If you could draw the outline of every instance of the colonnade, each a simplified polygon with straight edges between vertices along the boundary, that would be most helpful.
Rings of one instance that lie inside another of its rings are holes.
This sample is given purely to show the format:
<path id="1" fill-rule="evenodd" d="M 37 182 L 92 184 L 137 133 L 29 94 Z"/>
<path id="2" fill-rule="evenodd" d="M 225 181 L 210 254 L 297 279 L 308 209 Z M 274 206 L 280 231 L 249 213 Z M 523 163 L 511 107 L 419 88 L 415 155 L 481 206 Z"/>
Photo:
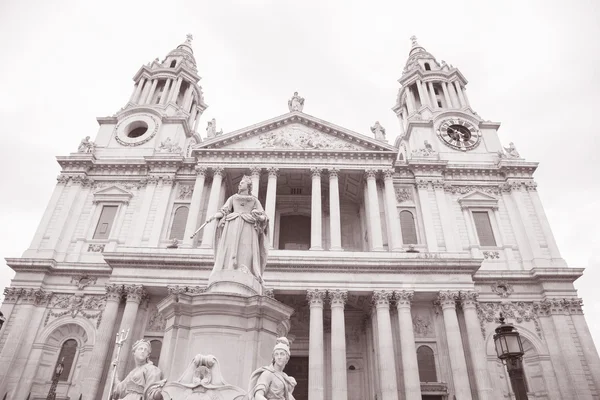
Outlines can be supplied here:
<path id="1" fill-rule="evenodd" d="M 310 250 L 323 250 L 322 213 L 321 185 L 324 174 L 329 180 L 329 196 L 330 246 L 329 251 L 343 251 L 341 240 L 341 219 L 338 168 L 312 167 L 310 171 L 311 175 L 311 227 Z M 381 217 L 379 206 L 379 197 L 376 181 L 380 170 L 373 168 L 364 169 L 368 198 L 366 204 L 368 221 L 371 228 L 370 251 L 384 251 Z M 384 198 L 386 213 L 386 222 L 390 232 L 388 239 L 390 251 L 402 251 L 402 238 L 393 181 L 394 169 L 386 167 L 383 171 L 384 191 Z M 200 224 L 198 212 L 202 202 L 204 184 L 208 171 L 207 167 L 200 166 L 196 168 L 197 175 L 191 200 L 183 246 L 192 247 L 193 241 L 190 237 L 194 229 Z M 269 235 L 271 248 L 274 243 L 275 215 L 277 196 L 277 184 L 279 173 L 279 168 L 273 167 L 267 167 L 268 178 L 265 205 L 265 211 L 269 220 Z M 206 213 L 207 218 L 215 214 L 220 206 L 221 187 L 226 173 L 224 168 L 216 166 L 209 168 L 212 172 L 212 180 Z M 253 194 L 257 196 L 263 167 L 253 166 L 250 171 L 253 184 Z M 212 247 L 213 230 L 204 229 L 199 247 L 206 248 Z"/>
<path id="2" fill-rule="evenodd" d="M 400 397 L 409 400 L 421 400 L 421 390 L 411 308 L 414 292 L 409 290 L 377 290 L 372 293 L 372 318 L 376 319 L 374 338 L 375 351 L 378 355 L 375 375 L 379 380 L 378 385 L 382 400 L 399 400 L 397 369 L 401 364 L 404 392 Z M 476 311 L 477 293 L 473 291 L 458 292 L 454 291 L 440 291 L 435 302 L 442 310 L 451 367 L 451 377 L 456 399 L 471 399 L 472 395 L 468 376 L 466 354 L 463 347 L 463 335 L 467 336 L 471 356 L 470 363 L 472 367 L 478 398 L 484 400 L 492 398 L 492 390 L 486 364 L 484 344 Z M 348 396 L 346 368 L 346 352 L 344 310 L 347 298 L 347 290 L 334 290 L 308 289 L 307 294 L 310 310 L 309 355 L 309 400 L 320 400 L 324 398 L 325 389 L 324 385 L 325 367 L 323 312 L 327 299 L 331 306 L 331 387 L 333 400 L 347 400 Z M 399 343 L 401 356 L 400 365 L 396 362 L 390 306 L 395 303 L 398 319 Z M 464 314 L 466 333 L 460 331 L 456 309 L 457 304 L 461 304 Z"/>

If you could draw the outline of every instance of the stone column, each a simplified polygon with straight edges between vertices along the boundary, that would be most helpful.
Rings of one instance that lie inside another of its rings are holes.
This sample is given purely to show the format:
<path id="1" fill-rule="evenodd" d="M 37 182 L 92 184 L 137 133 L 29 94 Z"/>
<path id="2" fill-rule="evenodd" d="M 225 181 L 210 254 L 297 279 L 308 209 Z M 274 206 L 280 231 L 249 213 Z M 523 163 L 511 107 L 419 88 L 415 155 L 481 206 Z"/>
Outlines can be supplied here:
<path id="1" fill-rule="evenodd" d="M 151 104 L 153 95 L 154 95 L 158 81 L 157 79 L 153 79 L 152 82 L 152 84 L 148 94 L 144 102 L 146 104 Z"/>
<path id="2" fill-rule="evenodd" d="M 465 106 L 470 107 L 470 104 L 467 96 L 466 87 L 463 86 L 462 88 L 462 92 L 463 98 L 465 102 Z"/>
<path id="3" fill-rule="evenodd" d="M 460 109 L 461 107 L 460 101 L 456 92 L 453 82 L 449 82 L 448 84 L 449 94 L 452 100 L 452 102 L 454 106 L 454 108 Z"/>
<path id="4" fill-rule="evenodd" d="M 421 400 L 421 393 L 420 380 L 417 357 L 414 335 L 411 311 L 411 303 L 415 292 L 403 290 L 401 291 L 394 291 L 394 295 L 398 316 L 400 338 L 400 342 L 404 381 L 405 396 L 405 400 Z"/>
<path id="5" fill-rule="evenodd" d="M 201 115 L 200 110 L 199 108 L 195 108 L 197 109 L 196 117 L 195 115 L 195 120 L 193 126 L 193 131 L 196 132 L 198 131 L 198 126 L 200 119 Z"/>
<path id="6" fill-rule="evenodd" d="M 437 252 L 438 250 L 437 240 L 435 232 L 435 226 L 433 221 L 432 212 L 430 204 L 428 188 L 429 188 L 429 182 L 424 179 L 417 179 L 417 190 L 419 197 L 419 203 L 424 224 L 424 228 L 427 244 L 428 251 L 433 252 Z"/>
<path id="7" fill-rule="evenodd" d="M 258 197 L 259 192 L 260 176 L 263 168 L 256 166 L 250 168 L 251 174 L 252 186 L 252 190 L 251 194 L 256 197 Z"/>
<path id="8" fill-rule="evenodd" d="M 414 93 L 413 93 L 411 88 L 408 88 L 406 93 L 407 99 L 407 107 L 409 114 L 411 114 L 417 111 L 415 103 Z"/>
<path id="9" fill-rule="evenodd" d="M 135 324 L 139 307 L 143 297 L 146 295 L 145 291 L 142 285 L 125 285 L 123 290 L 126 297 L 126 305 L 122 317 L 119 331 L 130 330 L 130 334 L 129 339 L 124 342 L 120 352 L 121 359 L 117 368 L 117 376 L 123 379 L 125 376 L 125 371 L 128 358 L 130 355 L 133 343 L 139 339 L 132 336 L 135 329 Z"/>
<path id="10" fill-rule="evenodd" d="M 316 167 L 311 168 L 312 180 L 311 207 L 311 245 L 310 250 L 322 250 L 322 221 L 321 176 L 322 168 Z"/>
<path id="11" fill-rule="evenodd" d="M 199 226 L 198 227 L 200 209 L 204 187 L 207 168 L 205 166 L 197 165 L 195 167 L 196 177 L 188 214 L 183 241 L 183 245 L 179 247 L 188 248 L 193 247 L 194 240 L 191 236 Z"/>
<path id="12" fill-rule="evenodd" d="M 169 99 L 170 89 L 171 89 L 173 84 L 173 80 L 171 79 L 166 79 L 161 95 L 161 99 L 160 104 L 163 105 L 168 103 Z"/>
<path id="13" fill-rule="evenodd" d="M 392 330 L 389 306 L 394 292 L 386 290 L 377 290 L 373 292 L 372 302 L 376 310 L 377 319 L 378 341 L 379 364 L 378 366 L 382 400 L 398 400 L 397 385 L 395 362 L 395 355 L 393 345 Z"/>
<path id="14" fill-rule="evenodd" d="M 428 97 L 427 97 L 425 88 L 424 88 L 422 83 L 420 79 L 416 81 L 418 91 L 422 106 L 430 106 Z"/>
<path id="15" fill-rule="evenodd" d="M 347 291 L 336 289 L 328 292 L 331 305 L 331 368 L 332 390 L 332 400 L 347 400 L 348 396 L 347 381 L 346 348 L 345 323 L 344 314 L 344 307 L 347 300 Z"/>
<path id="16" fill-rule="evenodd" d="M 330 212 L 330 234 L 331 238 L 330 251 L 343 251 L 341 243 L 341 222 L 338 173 L 339 169 L 335 168 L 329 168 L 329 190 Z"/>
<path id="17" fill-rule="evenodd" d="M 123 289 L 122 285 L 106 284 L 106 304 L 103 313 L 101 323 L 97 331 L 96 338 L 89 360 L 89 368 L 84 376 L 82 387 L 85 387 L 89 399 L 96 399 L 105 364 L 108 360 L 109 363 L 113 361 L 107 353 L 111 343 L 114 341 L 113 332 L 117 316 L 118 308 L 122 297 Z"/>
<path id="18" fill-rule="evenodd" d="M 376 182 L 377 170 L 375 169 L 365 169 L 365 177 L 367 182 L 368 204 L 368 213 L 367 215 L 369 219 L 371 227 L 371 250 L 376 251 L 384 251 L 383 245 L 382 232 L 380 216 L 379 201 Z"/>
<path id="19" fill-rule="evenodd" d="M 430 94 L 433 107 L 433 109 L 439 109 L 439 107 L 437 103 L 437 98 L 435 94 L 434 88 L 432 82 L 427 82 L 427 83 L 429 90 L 429 94 Z"/>
<path id="20" fill-rule="evenodd" d="M 455 395 L 457 399 L 472 399 L 469 382 L 468 374 L 460 329 L 456 312 L 456 301 L 458 298 L 458 292 L 448 291 L 439 291 L 438 301 L 443 311 L 444 324 L 446 332 L 448 348 L 454 386 Z"/>
<path id="21" fill-rule="evenodd" d="M 146 78 L 141 78 L 138 83 L 137 86 L 136 91 L 135 89 L 134 95 L 131 100 L 134 103 L 138 103 L 145 84 L 146 82 Z"/>
<path id="22" fill-rule="evenodd" d="M 535 212 L 537 216 L 547 244 L 550 255 L 553 259 L 562 259 L 554 236 L 537 191 L 537 185 L 534 181 L 524 183 L 533 205 Z"/>
<path id="23" fill-rule="evenodd" d="M 460 298 L 464 316 L 471 359 L 471 364 L 474 375 L 475 384 L 479 400 L 489 400 L 493 399 L 493 393 L 490 381 L 489 373 L 487 367 L 486 350 L 476 309 L 478 293 L 474 291 L 465 291 L 460 293 Z"/>
<path id="24" fill-rule="evenodd" d="M 179 77 L 172 88 L 169 98 L 169 102 L 176 102 L 176 100 L 178 96 L 182 81 L 183 80 L 182 77 Z"/>
<path id="25" fill-rule="evenodd" d="M 274 242 L 274 230 L 275 216 L 276 200 L 277 178 L 279 173 L 279 169 L 275 167 L 269 167 L 268 170 L 268 178 L 266 198 L 265 205 L 265 211 L 267 215 L 269 224 L 269 233 L 270 247 L 273 248 Z"/>
<path id="26" fill-rule="evenodd" d="M 187 112 L 189 112 L 192 100 L 193 100 L 192 97 L 193 85 L 190 84 L 186 90 L 182 104 L 182 108 Z"/>
<path id="27" fill-rule="evenodd" d="M 207 207 L 206 219 L 211 217 L 219 210 L 219 201 L 224 170 L 222 167 L 212 167 L 213 171 L 213 179 Z M 200 248 L 213 248 L 213 243 L 214 231 L 213 227 L 207 225 L 203 230 L 202 242 Z M 211 224 L 219 223 L 216 220 L 211 222 Z"/>
<path id="28" fill-rule="evenodd" d="M 433 182 L 433 186 L 441 221 L 446 251 L 451 252 L 458 251 L 460 250 L 455 242 L 455 238 L 459 237 L 456 228 L 456 224 L 452 217 L 453 214 L 447 206 L 447 202 L 443 182 L 441 179 Z"/>
<path id="29" fill-rule="evenodd" d="M 159 186 L 162 188 L 160 189 L 157 207 L 155 214 L 155 218 L 153 223 L 149 241 L 150 246 L 159 247 L 162 233 L 166 220 L 166 212 L 168 207 L 175 176 L 160 176 Z"/>
<path id="30" fill-rule="evenodd" d="M 383 171 L 384 173 L 384 182 L 385 198 L 387 211 L 386 215 L 389 234 L 388 241 L 389 251 L 401 251 L 403 245 L 402 240 L 402 236 L 400 228 L 399 214 L 398 214 L 396 197 L 393 182 L 393 176 L 396 171 L 392 168 Z"/>
<path id="31" fill-rule="evenodd" d="M 195 104 L 195 101 L 192 101 L 190 112 L 190 115 L 188 119 L 188 124 L 190 128 L 192 128 L 196 119 L 196 117 L 198 110 Z"/>
<path id="32" fill-rule="evenodd" d="M 449 92 L 449 90 L 446 82 L 442 82 L 442 86 L 444 97 L 446 101 L 448 109 L 449 108 L 453 108 L 453 106 Z"/>
<path id="33" fill-rule="evenodd" d="M 309 393 L 308 400 L 324 400 L 324 345 L 323 322 L 323 303 L 326 293 L 325 291 L 317 289 L 310 289 L 306 292 L 310 307 L 309 355 Z"/>
<path id="34" fill-rule="evenodd" d="M 459 80 L 458 82 L 457 80 L 453 82 L 455 87 L 458 98 L 459 99 L 461 108 L 468 106 L 467 105 L 465 99 L 464 99 L 462 90 Z"/>

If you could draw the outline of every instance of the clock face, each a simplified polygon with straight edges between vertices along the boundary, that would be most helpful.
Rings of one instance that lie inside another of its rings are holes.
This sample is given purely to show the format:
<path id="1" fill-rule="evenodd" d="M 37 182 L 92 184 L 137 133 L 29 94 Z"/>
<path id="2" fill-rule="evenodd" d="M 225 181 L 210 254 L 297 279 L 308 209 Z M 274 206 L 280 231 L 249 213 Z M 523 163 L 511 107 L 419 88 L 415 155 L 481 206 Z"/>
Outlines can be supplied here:
<path id="1" fill-rule="evenodd" d="M 443 143 L 454 149 L 465 151 L 475 148 L 480 142 L 481 134 L 475 125 L 466 120 L 458 118 L 453 118 L 442 121 L 437 131 L 437 133 Z"/>

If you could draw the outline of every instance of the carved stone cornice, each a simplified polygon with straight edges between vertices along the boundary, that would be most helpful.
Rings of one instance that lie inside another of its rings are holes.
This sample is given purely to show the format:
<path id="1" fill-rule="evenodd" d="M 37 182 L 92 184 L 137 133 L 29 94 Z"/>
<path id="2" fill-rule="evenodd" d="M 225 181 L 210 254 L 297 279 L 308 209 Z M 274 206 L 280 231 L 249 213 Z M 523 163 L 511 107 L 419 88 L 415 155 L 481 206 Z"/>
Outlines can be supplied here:
<path id="1" fill-rule="evenodd" d="M 322 306 L 327 293 L 325 290 L 315 289 L 308 289 L 307 292 L 307 300 L 309 303 L 310 307 L 317 306 L 323 307 Z"/>
<path id="2" fill-rule="evenodd" d="M 146 291 L 144 289 L 142 285 L 123 285 L 123 291 L 127 302 L 137 302 L 139 305 L 146 295 Z"/>
<path id="3" fill-rule="evenodd" d="M 389 290 L 374 290 L 372 296 L 372 305 L 377 308 L 382 307 L 388 308 L 391 300 L 393 299 L 393 291 Z"/>
<path id="4" fill-rule="evenodd" d="M 455 309 L 456 305 L 456 302 L 459 298 L 459 291 L 452 291 L 446 290 L 448 291 L 440 291 L 436 300 L 436 304 L 440 306 L 443 310 L 449 308 Z"/>
<path id="5" fill-rule="evenodd" d="M 396 303 L 396 307 L 399 308 L 410 308 L 414 295 L 414 291 L 403 290 L 393 291 L 393 297 Z"/>
<path id="6" fill-rule="evenodd" d="M 365 177 L 367 180 L 370 179 L 377 179 L 378 169 L 372 168 L 368 168 L 366 169 L 365 170 Z"/>
<path id="7" fill-rule="evenodd" d="M 478 303 L 478 298 L 479 294 L 475 291 L 460 291 L 459 295 L 460 301 L 460 303 L 463 309 L 468 308 L 476 308 Z"/>
<path id="8" fill-rule="evenodd" d="M 348 293 L 346 290 L 334 289 L 336 290 L 329 290 L 327 291 L 329 300 L 330 300 L 331 307 L 344 307 L 347 301 L 348 295 L 347 297 Z"/>
<path id="9" fill-rule="evenodd" d="M 10 287 L 6 287 L 4 290 L 4 303 L 16 303 L 24 290 L 21 288 Z"/>
<path id="10" fill-rule="evenodd" d="M 37 290 L 35 289 L 30 288 L 28 289 L 23 289 L 20 296 L 21 303 L 26 304 L 33 304 L 36 302 L 37 298 Z"/>
<path id="11" fill-rule="evenodd" d="M 445 182 L 443 187 L 445 191 L 454 194 L 467 194 L 476 191 L 483 192 L 483 193 L 499 195 L 502 190 L 502 184 L 498 185 L 479 185 L 461 184 Z"/>
<path id="12" fill-rule="evenodd" d="M 106 284 L 105 287 L 106 293 L 106 297 L 107 301 L 113 301 L 120 302 L 123 296 L 123 285 L 113 284 Z"/>
<path id="13" fill-rule="evenodd" d="M 534 302 L 533 307 L 539 316 L 562 315 L 583 314 L 582 308 L 583 304 L 582 299 L 578 298 L 563 299 L 553 298 L 551 299 L 547 298 L 539 302 Z"/>

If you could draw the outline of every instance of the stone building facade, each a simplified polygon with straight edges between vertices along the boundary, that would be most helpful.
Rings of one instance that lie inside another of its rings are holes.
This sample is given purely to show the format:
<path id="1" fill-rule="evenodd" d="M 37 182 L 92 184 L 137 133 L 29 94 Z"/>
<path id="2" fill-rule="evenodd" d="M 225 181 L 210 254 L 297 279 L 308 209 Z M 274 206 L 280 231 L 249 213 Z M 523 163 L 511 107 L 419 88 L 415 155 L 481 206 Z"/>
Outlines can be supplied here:
<path id="1" fill-rule="evenodd" d="M 584 270 L 568 267 L 562 259 L 532 178 L 538 164 L 524 159 L 513 144 L 503 148 L 496 132 L 501 124 L 482 119 L 471 107 L 466 91 L 466 79 L 457 68 L 436 59 L 413 39 L 394 108 L 402 133 L 393 145 L 385 140 L 385 130 L 377 121 L 367 136 L 304 113 L 304 100 L 297 93 L 288 101 L 289 113 L 228 133 L 220 132 L 214 119 L 201 135 L 197 124 L 206 107 L 189 38 L 164 58 L 145 65 L 134 75 L 135 87 L 127 104 L 113 116 L 98 118 L 99 130 L 94 140 L 84 139 L 75 153 L 57 158 L 62 170 L 31 245 L 20 258 L 6 259 L 16 274 L 0 309 L 7 320 L 0 332 L 0 396 L 10 399 L 45 399 L 56 363 L 64 356 L 68 364 L 57 386 L 57 399 L 106 399 L 107 378 L 114 351 L 115 333 L 131 328 L 131 337 L 152 340 L 154 360 L 169 379 L 175 379 L 195 352 L 214 353 L 226 367 L 224 376 L 243 388 L 258 361 L 236 359 L 253 345 L 268 354 L 273 344 L 244 339 L 228 352 L 213 350 L 230 337 L 245 335 L 247 330 L 217 332 L 194 345 L 182 323 L 188 316 L 181 307 L 205 291 L 212 265 L 214 230 L 209 226 L 191 238 L 196 229 L 222 205 L 244 175 L 251 175 L 254 195 L 259 198 L 269 218 L 270 249 L 263 295 L 294 311 L 290 319 L 275 323 L 273 333 L 290 337 L 292 354 L 287 371 L 297 379 L 296 400 L 499 399 L 512 398 L 507 372 L 496 356 L 492 336 L 501 312 L 520 330 L 525 346 L 524 366 L 530 399 L 600 399 L 600 363 L 573 284 Z M 121 375 L 133 366 L 130 339 L 124 346 L 118 371 Z"/>

